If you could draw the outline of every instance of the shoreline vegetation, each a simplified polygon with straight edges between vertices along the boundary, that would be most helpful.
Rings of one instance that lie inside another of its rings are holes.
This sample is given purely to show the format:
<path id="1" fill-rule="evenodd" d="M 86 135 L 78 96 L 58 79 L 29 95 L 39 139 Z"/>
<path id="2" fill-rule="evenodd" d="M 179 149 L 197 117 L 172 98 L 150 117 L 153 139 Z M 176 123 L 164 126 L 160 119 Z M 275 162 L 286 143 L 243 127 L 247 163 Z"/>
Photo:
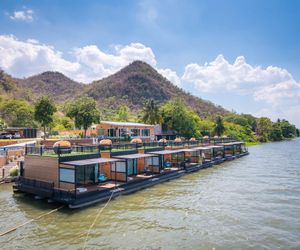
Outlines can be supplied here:
<path id="1" fill-rule="evenodd" d="M 85 96 L 63 103 L 56 103 L 50 98 L 44 95 L 34 103 L 30 103 L 24 100 L 13 100 L 4 98 L 0 98 L 0 131 L 6 127 L 35 127 L 48 132 L 49 138 L 56 137 L 61 130 L 83 129 L 85 131 L 80 137 L 85 137 L 87 129 L 94 123 L 109 119 L 113 121 L 132 122 L 141 122 L 151 124 L 161 124 L 164 130 L 173 131 L 180 136 L 188 139 L 192 137 L 198 138 L 205 136 L 225 136 L 234 138 L 238 140 L 246 142 L 248 146 L 270 141 L 279 141 L 299 137 L 299 130 L 292 124 L 288 121 L 284 119 L 273 122 L 267 117 L 258 118 L 248 114 L 239 114 L 232 112 L 228 112 L 222 116 L 221 115 L 202 117 L 191 109 L 182 99 L 178 98 L 171 99 L 163 104 L 159 104 L 152 100 L 146 101 L 142 111 L 137 115 L 130 111 L 129 107 L 122 105 L 118 108 L 114 116 L 110 117 L 105 116 L 96 101 L 92 98 Z"/>

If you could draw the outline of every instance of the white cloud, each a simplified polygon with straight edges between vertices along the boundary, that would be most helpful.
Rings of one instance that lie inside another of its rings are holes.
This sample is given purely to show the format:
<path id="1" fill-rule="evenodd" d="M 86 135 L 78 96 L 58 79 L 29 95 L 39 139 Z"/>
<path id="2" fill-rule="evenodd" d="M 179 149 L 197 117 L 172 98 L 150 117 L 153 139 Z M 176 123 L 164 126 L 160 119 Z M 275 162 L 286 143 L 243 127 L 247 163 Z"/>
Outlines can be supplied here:
<path id="1" fill-rule="evenodd" d="M 198 91 L 205 92 L 221 92 L 231 98 L 235 95 L 245 95 L 252 96 L 252 100 L 260 103 L 261 109 L 255 113 L 260 116 L 264 115 L 269 116 L 276 120 L 279 117 L 284 117 L 294 122 L 300 126 L 300 119 L 295 117 L 296 113 L 300 115 L 300 111 L 295 112 L 300 105 L 300 85 L 287 70 L 282 68 L 271 66 L 264 68 L 248 64 L 243 56 L 239 56 L 232 64 L 227 61 L 223 55 L 219 55 L 216 59 L 209 63 L 203 65 L 195 64 L 188 64 L 185 69 L 182 80 L 185 84 L 192 84 Z"/>
<path id="2" fill-rule="evenodd" d="M 19 41 L 16 37 L 12 36 L 0 36 L 0 68 L 13 75 L 19 77 L 26 77 L 38 73 L 49 70 L 60 71 L 70 76 L 73 72 L 74 73 L 80 69 L 80 65 L 76 62 L 71 62 L 63 59 L 61 52 L 57 51 L 52 47 L 44 44 L 38 43 L 38 41 L 33 41 L 28 42 Z"/>
<path id="3" fill-rule="evenodd" d="M 176 72 L 171 70 L 171 69 L 166 68 L 168 69 L 160 69 L 157 71 L 171 82 L 176 85 L 180 87 L 181 85 L 181 81 Z"/>
<path id="4" fill-rule="evenodd" d="M 18 21 L 33 21 L 33 14 L 34 14 L 33 10 L 29 9 L 23 9 L 25 10 L 14 11 L 13 14 L 9 15 L 10 19 Z"/>
<path id="5" fill-rule="evenodd" d="M 216 59 L 209 63 L 205 63 L 204 65 L 194 64 L 188 64 L 185 68 L 184 74 L 182 80 L 195 84 L 195 85 L 199 90 L 207 92 L 219 90 L 238 90 L 242 92 L 258 87 L 265 84 L 274 84 L 280 82 L 291 80 L 292 76 L 287 70 L 276 67 L 270 66 L 264 69 L 260 67 L 252 66 L 246 62 L 245 58 L 242 56 L 237 57 L 234 63 L 230 64 L 224 57 L 223 55 L 218 55 Z"/>
<path id="6" fill-rule="evenodd" d="M 107 53 L 103 51 L 95 45 L 91 45 L 73 49 L 70 53 L 74 60 L 64 60 L 63 53 L 48 45 L 43 44 L 38 41 L 33 39 L 28 39 L 22 42 L 13 36 L 0 35 L 0 68 L 17 77 L 25 77 L 50 70 L 55 71 L 59 71 L 76 80 L 87 83 L 96 80 L 100 79 L 114 73 L 135 60 L 142 60 L 156 68 L 156 60 L 152 49 L 140 43 L 134 43 L 124 46 L 116 46 L 113 53 Z M 177 81 L 179 80 L 173 77 L 175 73 L 168 69 L 167 72 Z"/>

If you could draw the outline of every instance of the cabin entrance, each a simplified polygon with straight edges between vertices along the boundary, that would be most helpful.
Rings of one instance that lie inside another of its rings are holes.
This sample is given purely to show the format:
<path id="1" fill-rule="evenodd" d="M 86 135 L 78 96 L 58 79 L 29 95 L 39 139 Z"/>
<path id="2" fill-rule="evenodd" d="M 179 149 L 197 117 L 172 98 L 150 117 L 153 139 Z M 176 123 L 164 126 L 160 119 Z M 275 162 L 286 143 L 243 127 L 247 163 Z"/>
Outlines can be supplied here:
<path id="1" fill-rule="evenodd" d="M 135 159 L 128 159 L 127 162 L 127 174 L 128 176 L 137 175 L 138 173 L 137 164 L 137 160 Z"/>
<path id="2" fill-rule="evenodd" d="M 77 167 L 76 169 L 75 178 L 76 184 L 77 186 L 90 184 L 94 184 L 98 182 L 98 178 L 99 166 L 98 164 L 94 164 L 90 165 L 86 165 L 81 167 Z"/>

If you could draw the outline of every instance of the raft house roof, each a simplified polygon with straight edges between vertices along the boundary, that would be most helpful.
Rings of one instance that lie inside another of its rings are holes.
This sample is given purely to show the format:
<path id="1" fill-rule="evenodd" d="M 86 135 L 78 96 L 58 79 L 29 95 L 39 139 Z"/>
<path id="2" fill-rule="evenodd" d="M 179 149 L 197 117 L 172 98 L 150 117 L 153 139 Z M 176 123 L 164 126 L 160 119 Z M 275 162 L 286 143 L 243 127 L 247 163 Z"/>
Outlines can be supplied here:
<path id="1" fill-rule="evenodd" d="M 180 149 L 176 150 L 164 150 L 158 151 L 148 152 L 151 154 L 164 155 L 168 154 L 172 154 L 184 152 L 184 149 Z"/>
<path id="2" fill-rule="evenodd" d="M 115 156 L 115 158 L 122 159 L 136 159 L 141 158 L 154 157 L 152 156 L 154 155 L 150 154 L 136 153 L 138 154 L 133 154 L 123 155 Z"/>
<path id="3" fill-rule="evenodd" d="M 73 161 L 61 162 L 61 164 L 67 165 L 78 166 L 82 166 L 95 164 L 99 164 L 113 162 L 120 161 L 120 159 L 106 158 L 94 158 L 96 159 L 91 159 L 77 160 Z"/>
<path id="4" fill-rule="evenodd" d="M 208 150 L 212 148 L 209 146 L 206 147 L 202 147 L 188 148 L 182 150 L 185 152 L 192 152 L 200 150 Z"/>
<path id="5" fill-rule="evenodd" d="M 223 146 L 228 146 L 237 145 L 244 144 L 244 142 L 243 142 L 237 141 L 239 142 L 232 142 L 220 144 Z"/>

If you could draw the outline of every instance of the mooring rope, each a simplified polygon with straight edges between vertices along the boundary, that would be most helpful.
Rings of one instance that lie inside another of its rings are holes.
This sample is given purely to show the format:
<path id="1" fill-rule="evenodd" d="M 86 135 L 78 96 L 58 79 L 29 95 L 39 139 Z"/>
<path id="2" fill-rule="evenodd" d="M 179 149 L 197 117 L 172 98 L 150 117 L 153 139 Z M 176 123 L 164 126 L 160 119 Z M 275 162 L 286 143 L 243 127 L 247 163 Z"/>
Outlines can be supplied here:
<path id="1" fill-rule="evenodd" d="M 17 230 L 18 229 L 32 222 L 40 219 L 45 216 L 53 213 L 59 210 L 64 207 L 66 206 L 64 205 L 61 206 L 46 213 L 44 213 L 35 218 L 29 220 L 17 226 L 6 231 L 2 233 L 0 233 L 0 237 L 1 237 L 10 233 Z"/>
<path id="2" fill-rule="evenodd" d="M 100 215 L 107 206 L 111 200 L 113 196 L 114 192 L 112 191 L 111 195 L 107 202 L 106 203 L 98 212 L 93 222 L 90 226 L 86 235 L 83 247 L 83 250 L 87 249 L 86 248 L 86 244 L 91 230 L 94 226 Z"/>

